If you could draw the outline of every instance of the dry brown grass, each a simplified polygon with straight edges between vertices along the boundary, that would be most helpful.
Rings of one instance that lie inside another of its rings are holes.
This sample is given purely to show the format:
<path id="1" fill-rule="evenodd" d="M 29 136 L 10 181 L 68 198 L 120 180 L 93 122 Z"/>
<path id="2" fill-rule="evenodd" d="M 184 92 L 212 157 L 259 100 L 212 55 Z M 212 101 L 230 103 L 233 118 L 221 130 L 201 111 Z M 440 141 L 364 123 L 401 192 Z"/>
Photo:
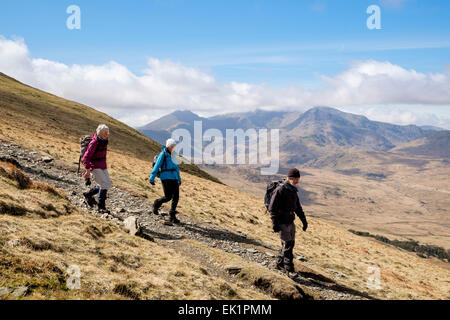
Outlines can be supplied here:
<path id="1" fill-rule="evenodd" d="M 0 187 L 3 192 L 0 213 L 0 287 L 15 289 L 21 286 L 28 287 L 27 299 L 229 299 L 231 289 L 235 299 L 264 299 L 268 297 L 258 290 L 234 286 L 221 279 L 204 274 L 201 266 L 186 259 L 180 254 L 151 242 L 131 236 L 112 224 L 89 215 L 82 215 L 75 208 L 71 214 L 55 216 L 50 220 L 42 218 L 51 216 L 51 212 L 38 216 L 30 204 L 37 198 L 50 205 L 43 211 L 56 211 L 59 204 L 52 205 L 56 199 L 67 206 L 71 206 L 66 200 L 46 191 L 33 189 L 24 190 L 17 187 L 12 180 L 1 177 Z M 70 290 L 67 286 L 68 266 L 77 265 L 81 271 L 81 290 Z M 4 211 L 3 199 L 9 202 L 11 207 L 21 207 L 20 215 L 9 210 Z"/>
<path id="2" fill-rule="evenodd" d="M 44 218 L 51 218 L 69 214 L 75 210 L 73 206 L 69 201 L 66 195 L 60 190 L 45 183 L 33 181 L 25 174 L 11 163 L 0 162 L 0 181 L 2 184 L 2 190 L 0 202 L 0 214 L 16 216 L 37 215 Z"/>

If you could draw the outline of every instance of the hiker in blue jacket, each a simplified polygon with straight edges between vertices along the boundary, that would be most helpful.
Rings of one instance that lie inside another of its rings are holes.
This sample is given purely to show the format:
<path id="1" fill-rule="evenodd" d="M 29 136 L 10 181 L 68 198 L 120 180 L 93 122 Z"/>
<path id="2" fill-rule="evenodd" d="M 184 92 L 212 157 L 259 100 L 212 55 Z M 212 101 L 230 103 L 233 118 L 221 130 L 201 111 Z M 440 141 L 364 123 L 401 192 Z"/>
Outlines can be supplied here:
<path id="1" fill-rule="evenodd" d="M 161 205 L 172 200 L 171 209 L 169 214 L 170 216 L 170 221 L 177 224 L 181 222 L 176 217 L 177 212 L 176 210 L 179 199 L 179 187 L 181 184 L 181 179 L 176 157 L 173 151 L 176 145 L 175 139 L 168 139 L 165 147 L 162 147 L 162 151 L 155 162 L 149 179 L 150 184 L 155 185 L 155 178 L 159 177 L 163 185 L 164 197 L 161 198 L 154 201 L 153 206 L 153 213 L 158 216 Z"/>

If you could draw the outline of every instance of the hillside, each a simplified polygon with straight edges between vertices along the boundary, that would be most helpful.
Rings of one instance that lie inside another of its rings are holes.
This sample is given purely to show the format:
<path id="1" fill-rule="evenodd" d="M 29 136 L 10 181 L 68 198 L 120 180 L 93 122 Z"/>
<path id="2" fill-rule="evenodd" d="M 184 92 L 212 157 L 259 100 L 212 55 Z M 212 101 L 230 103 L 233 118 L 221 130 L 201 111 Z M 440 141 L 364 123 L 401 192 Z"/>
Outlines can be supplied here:
<path id="1" fill-rule="evenodd" d="M 0 254 L 0 287 L 18 290 L 26 286 L 23 298 L 72 299 L 109 298 L 144 299 L 246 299 L 361 299 L 373 297 L 381 299 L 448 299 L 450 272 L 446 266 L 394 247 L 352 234 L 343 227 L 327 223 L 316 217 L 322 211 L 333 212 L 336 207 L 305 204 L 310 227 L 307 232 L 298 231 L 295 263 L 300 278 L 292 279 L 274 269 L 273 258 L 279 246 L 278 236 L 272 232 L 269 218 L 261 198 L 203 178 L 184 171 L 179 210 L 182 225 L 170 226 L 158 217 L 148 214 L 152 201 L 163 194 L 159 181 L 155 188 L 146 183 L 152 158 L 142 155 L 137 145 L 112 143 L 108 159 L 113 185 L 107 205 L 113 209 L 113 216 L 98 217 L 79 202 L 83 186 L 73 163 L 78 157 L 78 143 L 76 137 L 84 132 L 67 123 L 52 124 L 52 119 L 46 116 L 46 104 L 55 119 L 60 119 L 58 108 L 62 108 L 61 115 L 68 115 L 80 105 L 46 94 L 3 77 L 0 99 L 1 112 L 9 113 L 0 123 L 0 156 L 4 170 L 1 179 L 0 241 L 3 245 Z M 93 124 L 111 121 L 111 142 L 117 137 L 114 130 L 121 131 L 126 142 L 135 134 L 136 143 L 150 140 L 143 138 L 134 130 L 87 107 L 78 116 L 80 126 L 89 117 Z M 82 291 L 69 291 L 64 285 L 67 278 L 66 267 L 74 264 L 80 267 L 82 275 Z M 136 216 L 144 230 L 140 237 L 133 237 L 124 231 L 121 219 Z M 382 288 L 367 288 L 368 267 L 380 267 Z M 25 175 L 34 181 L 21 187 L 18 180 Z M 42 157 L 48 155 L 55 159 L 49 163 L 42 161 Z M 59 188 L 59 197 L 51 192 L 52 188 Z M 44 186 L 36 190 L 34 182 Z M 12 164 L 23 173 L 9 174 L 17 171 Z M 358 210 L 358 202 L 354 202 L 354 210 Z"/>
<path id="2" fill-rule="evenodd" d="M 169 248 L 162 247 L 154 242 L 129 235 L 120 224 L 87 214 L 72 204 L 69 197 L 62 191 L 43 182 L 34 180 L 10 163 L 0 162 L 0 187 L 2 191 L 0 205 L 1 234 L 0 239 L 2 250 L 0 257 L 0 287 L 10 291 L 10 298 L 25 297 L 29 299 L 256 299 L 270 299 L 269 296 L 247 285 L 242 281 L 230 282 L 210 274 L 203 266 Z M 67 271 L 70 266 L 77 266 L 80 271 L 80 290 L 70 290 L 70 284 L 67 280 L 71 273 Z M 30 180 L 30 186 L 23 186 L 24 180 Z M 5 297 L 5 292 L 0 292 L 0 299 Z"/>
<path id="3" fill-rule="evenodd" d="M 439 131 L 416 140 L 400 145 L 396 147 L 391 150 L 392 152 L 412 156 L 423 156 L 428 158 L 447 159 L 447 161 L 450 157 L 450 131 L 446 130 L 448 131 Z"/>

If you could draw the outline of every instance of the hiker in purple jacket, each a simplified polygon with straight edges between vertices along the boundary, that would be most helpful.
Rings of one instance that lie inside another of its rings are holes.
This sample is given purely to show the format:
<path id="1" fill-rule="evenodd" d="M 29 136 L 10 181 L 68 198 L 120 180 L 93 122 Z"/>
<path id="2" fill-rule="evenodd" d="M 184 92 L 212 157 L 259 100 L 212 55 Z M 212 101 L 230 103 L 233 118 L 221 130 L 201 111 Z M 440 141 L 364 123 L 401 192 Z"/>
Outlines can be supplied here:
<path id="1" fill-rule="evenodd" d="M 98 192 L 98 211 L 101 213 L 109 213 L 105 204 L 107 196 L 107 193 L 111 186 L 111 182 L 107 168 L 107 163 L 106 163 L 109 129 L 106 125 L 102 124 L 97 127 L 96 134 L 93 135 L 88 147 L 82 158 L 82 162 L 87 171 L 83 175 L 87 180 L 92 174 L 97 184 L 97 185 L 89 191 L 83 194 L 88 205 L 92 207 L 97 204 L 97 203 L 94 197 Z"/>

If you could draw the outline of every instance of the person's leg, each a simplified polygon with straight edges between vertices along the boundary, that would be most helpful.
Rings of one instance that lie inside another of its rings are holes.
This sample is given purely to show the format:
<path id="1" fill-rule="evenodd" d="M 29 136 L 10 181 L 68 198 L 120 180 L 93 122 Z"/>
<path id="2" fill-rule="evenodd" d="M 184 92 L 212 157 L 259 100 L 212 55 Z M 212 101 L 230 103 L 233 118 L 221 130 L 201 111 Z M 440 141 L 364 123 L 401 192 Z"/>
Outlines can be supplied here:
<path id="1" fill-rule="evenodd" d="M 92 208 L 95 205 L 97 205 L 97 202 L 94 198 L 95 195 L 99 193 L 100 189 L 100 186 L 98 185 L 89 190 L 88 192 L 83 193 L 83 195 L 85 198 L 86 202 L 88 205 L 88 206 Z"/>
<path id="2" fill-rule="evenodd" d="M 100 186 L 99 197 L 98 209 L 100 210 L 107 211 L 106 209 L 106 205 L 107 193 L 109 189 L 111 186 L 111 182 L 108 171 L 106 170 L 96 169 L 92 171 L 92 172 L 96 181 L 99 185 Z"/>
<path id="3" fill-rule="evenodd" d="M 171 181 L 172 186 L 171 187 L 172 193 L 173 195 L 171 207 L 171 212 L 177 213 L 176 212 L 177 207 L 179 200 L 179 185 L 177 180 L 172 180 L 174 181 Z"/>
<path id="4" fill-rule="evenodd" d="M 281 269 L 284 268 L 284 259 L 283 254 L 284 242 L 285 241 L 281 240 L 281 250 L 280 248 L 279 253 L 276 259 L 276 267 L 277 269 Z"/>
<path id="5" fill-rule="evenodd" d="M 287 225 L 280 225 L 281 231 L 280 233 L 282 242 L 282 248 L 281 255 L 283 259 L 283 264 L 286 270 L 292 272 L 294 271 L 293 258 L 293 250 L 295 243 L 295 224 L 294 223 Z"/>
<path id="6" fill-rule="evenodd" d="M 177 211 L 176 213 L 176 210 L 179 198 L 179 185 L 177 180 L 170 180 L 169 182 L 170 188 L 170 192 L 172 196 L 172 198 L 171 209 L 169 213 L 170 215 L 170 220 L 171 222 L 177 224 L 181 222 L 176 218 Z"/>
<path id="7" fill-rule="evenodd" d="M 153 212 L 156 216 L 157 215 L 159 214 L 159 210 L 160 208 L 163 204 L 172 200 L 172 194 L 169 180 L 161 180 L 162 183 L 164 195 L 163 197 L 158 199 L 154 201 L 153 208 Z"/>
<path id="8" fill-rule="evenodd" d="M 99 193 L 99 198 L 98 209 L 101 210 L 107 211 L 106 208 L 106 204 L 107 194 L 108 190 L 106 189 L 101 189 Z"/>
<path id="9" fill-rule="evenodd" d="M 281 224 L 280 227 L 280 233 L 279 231 L 281 243 L 281 248 L 279 254 L 279 255 L 277 258 L 277 267 L 280 268 L 284 268 L 284 262 L 285 252 L 287 249 L 287 242 L 289 238 L 287 235 L 287 225 L 283 224 Z"/>

